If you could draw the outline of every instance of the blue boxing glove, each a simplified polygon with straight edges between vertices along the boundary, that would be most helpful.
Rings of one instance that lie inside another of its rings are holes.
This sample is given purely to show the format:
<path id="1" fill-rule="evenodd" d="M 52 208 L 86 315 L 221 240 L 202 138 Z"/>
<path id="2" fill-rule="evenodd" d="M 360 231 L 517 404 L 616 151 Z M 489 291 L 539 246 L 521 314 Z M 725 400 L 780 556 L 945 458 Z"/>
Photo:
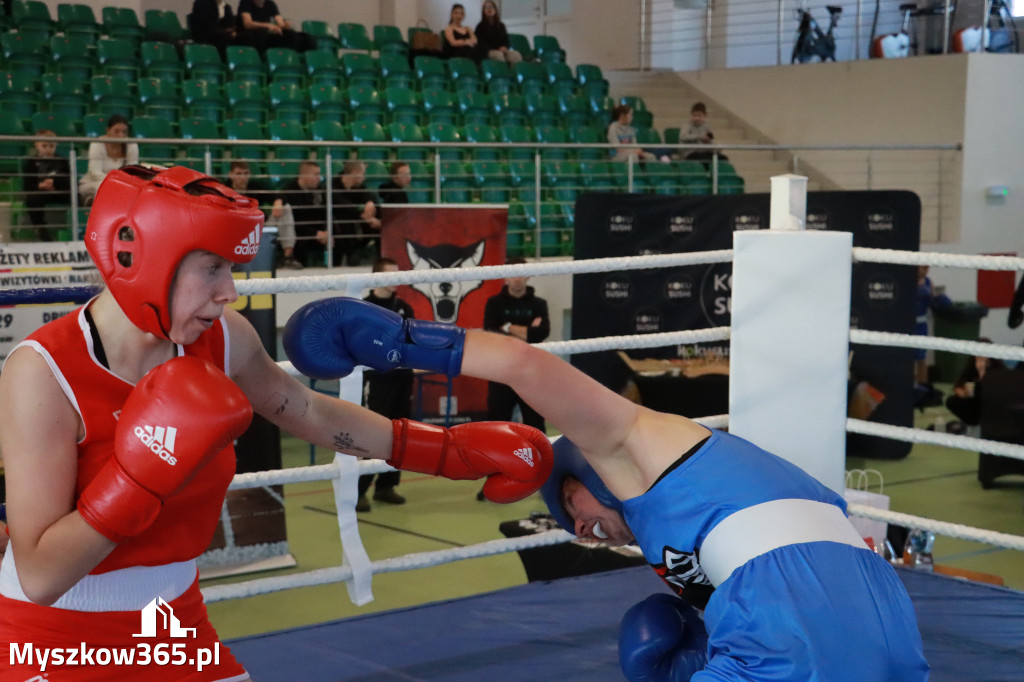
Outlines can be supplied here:
<path id="1" fill-rule="evenodd" d="M 620 665 L 628 682 L 686 682 L 707 664 L 707 634 L 702 620 L 695 609 L 678 597 L 665 593 L 659 593 L 650 596 L 632 607 L 624 616 L 620 625 L 619 648 Z"/>
<path id="2" fill-rule="evenodd" d="M 465 330 L 450 324 L 403 318 L 396 313 L 357 299 L 337 297 L 312 302 L 301 307 L 288 319 L 283 334 L 283 345 L 288 358 L 301 373 L 315 379 L 335 379 L 350 374 L 356 365 L 363 365 L 384 372 L 400 368 L 422 369 L 451 376 L 457 376 L 461 369 Z"/>

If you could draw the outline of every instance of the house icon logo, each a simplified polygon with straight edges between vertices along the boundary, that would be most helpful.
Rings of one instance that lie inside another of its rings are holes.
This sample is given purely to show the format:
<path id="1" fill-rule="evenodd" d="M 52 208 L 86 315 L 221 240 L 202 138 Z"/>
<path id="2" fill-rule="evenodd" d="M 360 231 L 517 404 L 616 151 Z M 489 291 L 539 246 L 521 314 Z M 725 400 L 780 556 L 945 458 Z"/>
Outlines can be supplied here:
<path id="1" fill-rule="evenodd" d="M 178 619 L 174 614 L 173 608 L 160 597 L 156 597 L 141 610 L 141 633 L 133 634 L 133 637 L 142 638 L 153 638 L 157 636 L 158 625 L 167 632 L 170 638 L 181 638 L 196 637 L 196 628 L 182 628 Z"/>

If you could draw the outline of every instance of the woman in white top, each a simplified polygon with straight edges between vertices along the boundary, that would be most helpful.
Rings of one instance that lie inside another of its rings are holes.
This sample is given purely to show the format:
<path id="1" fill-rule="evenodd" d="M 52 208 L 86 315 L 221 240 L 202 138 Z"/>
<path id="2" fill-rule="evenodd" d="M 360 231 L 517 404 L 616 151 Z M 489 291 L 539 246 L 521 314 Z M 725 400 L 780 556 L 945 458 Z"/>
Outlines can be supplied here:
<path id="1" fill-rule="evenodd" d="M 114 114 L 108 119 L 105 136 L 101 140 L 90 144 L 88 152 L 88 172 L 79 180 L 79 192 L 85 205 L 91 204 L 99 186 L 109 172 L 127 165 L 134 165 L 139 163 L 139 149 L 137 144 L 114 141 L 108 138 L 127 138 L 129 130 L 128 120 L 122 115 Z"/>

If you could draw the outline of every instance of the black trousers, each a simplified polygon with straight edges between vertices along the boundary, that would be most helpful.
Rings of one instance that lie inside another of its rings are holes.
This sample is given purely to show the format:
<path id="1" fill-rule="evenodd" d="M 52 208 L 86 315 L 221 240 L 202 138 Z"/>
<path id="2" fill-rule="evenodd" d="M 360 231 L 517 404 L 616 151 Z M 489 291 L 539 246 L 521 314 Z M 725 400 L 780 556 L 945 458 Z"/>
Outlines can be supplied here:
<path id="1" fill-rule="evenodd" d="M 503 384 L 491 382 L 489 386 L 488 395 L 488 419 L 500 421 L 511 421 L 515 406 L 519 404 L 523 417 L 523 423 L 545 432 L 544 418 L 524 401 L 510 388 Z"/>
<path id="2" fill-rule="evenodd" d="M 366 395 L 366 407 L 372 411 L 392 419 L 408 418 L 411 413 L 411 404 L 413 389 L 413 373 L 407 370 L 400 370 L 386 374 L 369 375 L 365 381 Z M 360 476 L 358 484 L 359 496 L 365 495 L 376 477 L 375 490 L 383 490 L 397 486 L 400 481 L 401 471 L 395 471 Z"/>

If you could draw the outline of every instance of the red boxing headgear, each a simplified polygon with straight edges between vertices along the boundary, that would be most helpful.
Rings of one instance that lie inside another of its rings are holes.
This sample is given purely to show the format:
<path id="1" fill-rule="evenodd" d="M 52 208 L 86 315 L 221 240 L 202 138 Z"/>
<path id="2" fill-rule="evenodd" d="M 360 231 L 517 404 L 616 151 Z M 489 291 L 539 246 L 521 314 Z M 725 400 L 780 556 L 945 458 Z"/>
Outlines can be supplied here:
<path id="1" fill-rule="evenodd" d="M 155 168 L 129 166 L 109 172 L 99 188 L 87 224 L 86 247 L 114 298 L 130 320 L 140 329 L 166 339 L 171 327 L 169 303 L 172 283 L 178 266 L 187 254 L 195 250 L 206 250 L 236 263 L 249 263 L 258 252 L 264 217 L 255 200 L 241 195 L 206 175 L 184 167 Z"/>

